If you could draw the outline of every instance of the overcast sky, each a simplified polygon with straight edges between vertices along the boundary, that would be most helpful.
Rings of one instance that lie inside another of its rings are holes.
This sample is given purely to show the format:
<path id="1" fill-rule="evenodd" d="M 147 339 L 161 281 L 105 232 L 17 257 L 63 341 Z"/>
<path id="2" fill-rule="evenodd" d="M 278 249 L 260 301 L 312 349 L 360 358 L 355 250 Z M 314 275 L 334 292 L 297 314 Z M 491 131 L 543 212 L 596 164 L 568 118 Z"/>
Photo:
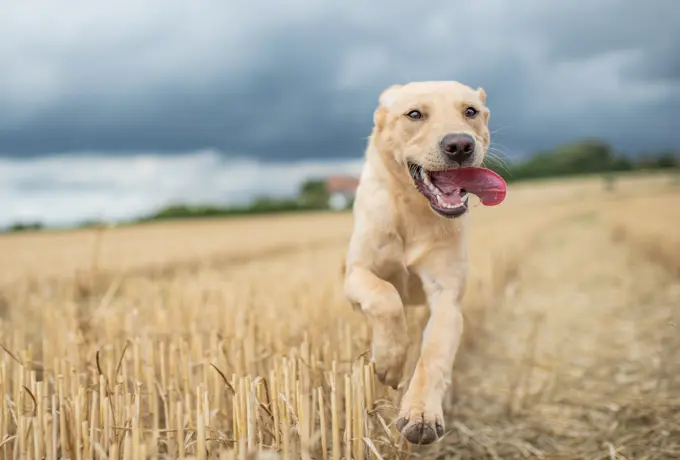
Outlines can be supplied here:
<path id="1" fill-rule="evenodd" d="M 257 194 L 289 194 L 308 175 L 358 171 L 379 91 L 391 84 L 416 80 L 454 79 L 486 89 L 497 146 L 510 158 L 579 138 L 598 136 L 631 154 L 680 146 L 680 37 L 678 0 L 516 0 L 432 1 L 374 0 L 370 2 L 324 0 L 186 1 L 167 0 L 102 2 L 9 0 L 2 5 L 0 32 L 0 225 L 19 219 L 38 219 L 51 223 L 69 223 L 84 219 L 130 217 L 174 201 L 244 202 Z"/>

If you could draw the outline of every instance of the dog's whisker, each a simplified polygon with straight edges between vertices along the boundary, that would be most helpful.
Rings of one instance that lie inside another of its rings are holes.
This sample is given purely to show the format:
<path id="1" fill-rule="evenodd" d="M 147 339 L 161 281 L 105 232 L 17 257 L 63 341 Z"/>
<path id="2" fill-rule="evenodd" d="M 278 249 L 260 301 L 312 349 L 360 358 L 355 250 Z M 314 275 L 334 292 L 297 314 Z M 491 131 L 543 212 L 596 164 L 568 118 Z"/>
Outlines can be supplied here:
<path id="1" fill-rule="evenodd" d="M 496 152 L 505 156 L 507 156 L 508 155 L 504 152 L 510 149 L 505 146 L 498 143 L 492 142 L 491 142 L 488 148 Z"/>
<path id="2" fill-rule="evenodd" d="M 509 158 L 511 156 L 506 152 L 509 152 L 511 149 L 501 144 L 495 142 L 491 142 L 488 147 L 488 149 L 496 153 L 497 155 Z"/>
<path id="3" fill-rule="evenodd" d="M 506 165 L 510 162 L 510 158 L 508 156 L 504 156 L 502 153 L 497 151 L 493 149 L 489 149 L 487 152 L 487 157 L 502 163 Z"/>
<path id="4" fill-rule="evenodd" d="M 486 156 L 484 160 L 484 164 L 485 163 L 497 166 L 509 175 L 511 175 L 510 166 L 504 159 L 500 158 L 494 154 L 494 152 L 489 151 Z"/>
<path id="5" fill-rule="evenodd" d="M 493 147 L 489 147 L 487 153 L 489 155 L 499 159 L 509 158 L 509 156 L 504 153 L 504 152 Z"/>
<path id="6" fill-rule="evenodd" d="M 509 166 L 503 162 L 496 159 L 490 158 L 487 159 L 486 158 L 484 163 L 485 163 L 490 166 L 494 166 L 497 167 L 501 169 L 505 172 L 511 175 L 511 171 Z"/>
<path id="7" fill-rule="evenodd" d="M 497 164 L 507 168 L 511 167 L 510 166 L 511 162 L 507 161 L 504 159 L 492 154 L 493 153 L 488 153 L 485 157 L 485 161 L 488 161 L 494 164 Z"/>
<path id="8" fill-rule="evenodd" d="M 511 156 L 506 153 L 502 150 L 495 147 L 495 146 L 492 145 L 488 147 L 488 154 L 493 157 L 503 161 L 511 161 Z"/>
<path id="9" fill-rule="evenodd" d="M 507 129 L 513 127 L 511 126 L 501 126 L 495 129 L 490 131 L 490 135 L 493 135 L 504 129 Z"/>
<path id="10" fill-rule="evenodd" d="M 491 141 L 489 145 L 491 147 L 496 147 L 508 150 L 510 149 L 506 146 L 500 143 L 495 141 Z"/>

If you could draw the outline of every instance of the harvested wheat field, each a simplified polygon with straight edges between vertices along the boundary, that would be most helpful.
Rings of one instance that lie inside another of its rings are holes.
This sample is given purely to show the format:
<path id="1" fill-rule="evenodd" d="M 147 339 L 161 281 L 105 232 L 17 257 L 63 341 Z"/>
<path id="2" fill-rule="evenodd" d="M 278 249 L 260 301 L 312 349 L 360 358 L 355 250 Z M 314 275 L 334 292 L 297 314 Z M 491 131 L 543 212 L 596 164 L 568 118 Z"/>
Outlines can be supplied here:
<path id="1" fill-rule="evenodd" d="M 320 214 L 152 224 L 112 229 L 8 235 L 0 237 L 0 375 L 0 459 L 294 458 L 313 459 L 384 458 L 510 459 L 519 458 L 606 459 L 680 459 L 680 205 L 680 185 L 671 175 L 622 177 L 614 190 L 606 190 L 601 179 L 559 181 L 511 186 L 507 202 L 496 208 L 474 207 L 471 214 L 470 256 L 471 276 L 465 302 L 465 335 L 445 409 L 447 420 L 445 437 L 430 447 L 410 446 L 401 441 L 393 425 L 399 394 L 374 380 L 367 354 L 370 346 L 368 323 L 343 300 L 340 269 L 352 222 L 350 214 Z M 427 312 L 423 308 L 408 310 L 414 330 Z"/>

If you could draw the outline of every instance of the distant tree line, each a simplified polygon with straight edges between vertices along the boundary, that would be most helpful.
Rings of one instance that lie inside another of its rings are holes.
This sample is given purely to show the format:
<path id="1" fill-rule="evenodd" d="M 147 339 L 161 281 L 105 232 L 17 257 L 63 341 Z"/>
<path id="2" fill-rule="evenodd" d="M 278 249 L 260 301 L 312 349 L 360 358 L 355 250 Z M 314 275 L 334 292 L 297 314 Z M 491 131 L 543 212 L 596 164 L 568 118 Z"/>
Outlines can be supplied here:
<path id="1" fill-rule="evenodd" d="M 194 206 L 181 204 L 169 206 L 149 216 L 143 218 L 138 221 L 149 221 L 167 219 L 209 217 L 244 216 L 248 215 L 311 211 L 319 211 L 328 209 L 328 203 L 330 196 L 326 188 L 325 179 L 310 179 L 302 183 L 296 197 L 286 198 L 260 197 L 246 205 L 236 206 L 218 206 L 202 205 Z"/>
<path id="2" fill-rule="evenodd" d="M 43 229 L 43 224 L 39 222 L 16 222 L 11 225 L 4 230 L 10 232 L 34 231 Z"/>
<path id="3" fill-rule="evenodd" d="M 592 174 L 600 174 L 607 180 L 618 173 L 633 171 L 669 170 L 676 168 L 680 173 L 680 157 L 676 152 L 668 151 L 640 155 L 634 158 L 629 157 L 617 152 L 608 144 L 599 140 L 583 140 L 562 145 L 551 151 L 540 151 L 521 161 L 512 161 L 492 155 L 488 155 L 485 166 L 495 171 L 509 182 Z M 329 209 L 329 196 L 324 179 L 315 178 L 308 180 L 302 184 L 296 197 L 286 198 L 260 197 L 246 205 L 234 206 L 222 206 L 174 204 L 135 221 L 142 222 L 170 219 L 237 216 L 324 210 Z M 15 223 L 4 230 L 13 232 L 42 229 L 42 225 L 38 222 Z M 81 227 L 90 227 L 98 223 L 86 222 Z"/>
<path id="4" fill-rule="evenodd" d="M 509 163 L 492 155 L 488 158 L 486 166 L 495 171 L 508 182 L 533 179 L 564 177 L 575 175 L 613 173 L 640 170 L 654 170 L 680 168 L 680 157 L 670 151 L 630 158 L 616 152 L 611 146 L 604 142 L 596 140 L 586 140 L 560 146 L 554 150 L 550 151 L 538 152 L 526 159 L 515 163 Z"/>
<path id="5" fill-rule="evenodd" d="M 314 208 L 306 206 L 297 199 L 281 199 L 266 197 L 255 199 L 249 205 L 233 206 L 195 205 L 195 206 L 182 204 L 172 205 L 162 209 L 157 212 L 142 218 L 138 221 L 146 221 L 166 219 L 204 217 L 237 216 L 241 216 L 259 214 L 267 214 L 291 212 L 318 209 L 322 207 Z"/>

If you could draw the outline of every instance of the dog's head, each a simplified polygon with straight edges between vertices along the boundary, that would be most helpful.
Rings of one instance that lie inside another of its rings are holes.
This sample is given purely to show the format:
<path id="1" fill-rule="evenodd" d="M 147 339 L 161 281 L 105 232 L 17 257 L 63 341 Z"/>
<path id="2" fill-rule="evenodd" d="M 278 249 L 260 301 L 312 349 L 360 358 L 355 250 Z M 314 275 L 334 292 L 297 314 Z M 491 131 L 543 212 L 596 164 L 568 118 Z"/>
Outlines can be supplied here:
<path id="1" fill-rule="evenodd" d="M 480 167 L 485 157 L 490 141 L 488 123 L 490 112 L 486 105 L 486 94 L 482 88 L 475 89 L 455 81 L 436 82 L 419 82 L 391 86 L 380 95 L 379 105 L 374 114 L 374 138 L 380 150 L 393 157 L 392 164 L 401 169 L 398 173 L 410 176 L 419 191 L 428 199 L 433 210 L 444 217 L 459 217 L 468 210 L 468 191 L 478 196 L 485 205 L 498 200 L 484 191 L 500 188 L 498 180 L 502 181 L 495 173 Z M 503 181 L 503 197 L 505 193 L 505 185 Z"/>

